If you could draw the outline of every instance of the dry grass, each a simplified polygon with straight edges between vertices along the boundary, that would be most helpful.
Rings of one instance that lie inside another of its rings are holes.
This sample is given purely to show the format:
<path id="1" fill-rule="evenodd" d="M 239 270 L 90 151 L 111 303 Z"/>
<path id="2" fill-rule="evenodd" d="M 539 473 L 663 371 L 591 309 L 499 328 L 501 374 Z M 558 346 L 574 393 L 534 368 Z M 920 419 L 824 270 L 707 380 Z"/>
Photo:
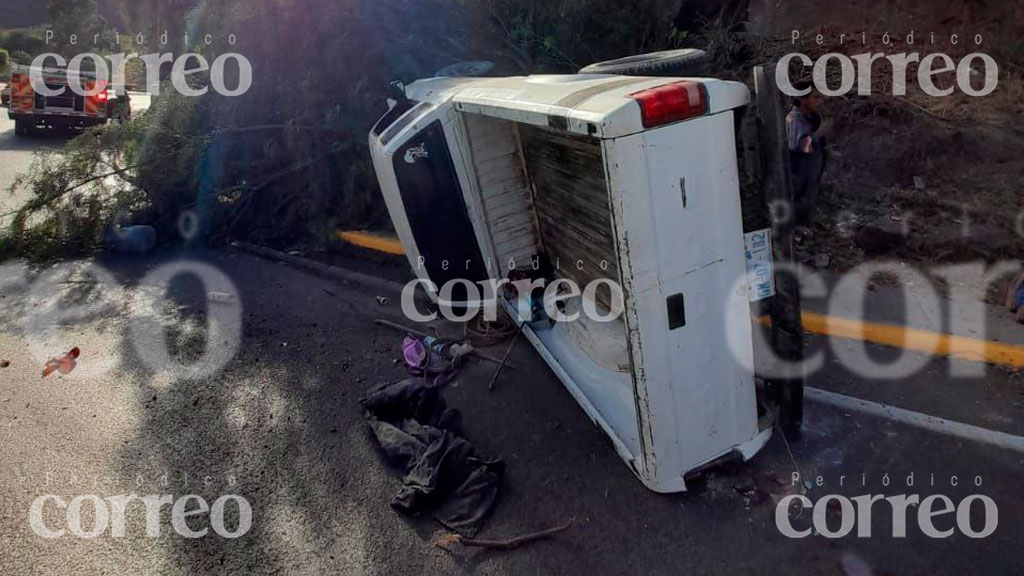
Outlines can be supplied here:
<path id="1" fill-rule="evenodd" d="M 917 64 L 908 65 L 906 80 L 907 92 L 906 96 L 893 96 L 893 72 L 887 62 L 879 61 L 873 65 L 871 80 L 871 96 L 865 97 L 867 101 L 893 108 L 898 108 L 919 116 L 923 114 L 939 120 L 954 122 L 959 121 L 982 122 L 1020 126 L 1024 111 L 1024 79 L 1018 62 L 1000 62 L 998 86 L 992 94 L 984 97 L 967 96 L 955 84 L 955 76 L 949 73 L 935 82 L 938 89 L 955 88 L 952 95 L 936 98 L 923 92 L 917 81 Z M 755 55 L 753 64 L 773 62 L 794 51 L 792 44 L 785 39 L 748 38 Z M 838 52 L 851 56 L 867 52 L 889 54 L 899 53 L 903 48 L 867 47 L 854 43 L 844 47 L 830 46 L 802 45 L 799 49 L 814 61 L 831 52 Z M 833 62 L 829 67 L 827 78 L 829 86 L 836 87 L 841 84 L 841 69 Z M 795 64 L 791 67 L 791 78 L 810 78 L 810 71 Z M 714 37 L 721 32 L 722 25 L 718 24 L 711 28 Z M 855 90 L 845 98 L 860 98 Z M 926 49 L 920 51 L 922 57 L 930 52 Z M 958 55 L 950 54 L 957 63 Z"/>

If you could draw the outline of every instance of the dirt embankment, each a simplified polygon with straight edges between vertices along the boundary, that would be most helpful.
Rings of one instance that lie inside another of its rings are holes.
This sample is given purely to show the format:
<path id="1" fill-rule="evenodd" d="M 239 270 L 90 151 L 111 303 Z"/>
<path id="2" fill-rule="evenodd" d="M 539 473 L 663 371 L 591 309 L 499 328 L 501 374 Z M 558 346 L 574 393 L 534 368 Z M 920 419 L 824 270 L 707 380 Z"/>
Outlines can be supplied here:
<path id="1" fill-rule="evenodd" d="M 829 52 L 855 54 L 945 53 L 957 63 L 966 55 L 977 51 L 990 55 L 999 66 L 997 89 L 986 97 L 970 97 L 957 88 L 955 72 L 938 77 L 936 86 L 955 88 L 951 96 L 931 97 L 919 86 L 916 65 L 908 67 L 906 96 L 892 94 L 893 70 L 884 59 L 873 67 L 871 96 L 848 95 L 826 98 L 826 115 L 832 124 L 831 154 L 818 221 L 799 246 L 800 255 L 809 262 L 820 253 L 829 254 L 832 268 L 847 269 L 870 257 L 892 257 L 922 263 L 938 261 L 1020 259 L 1024 253 L 1024 195 L 1020 194 L 1024 165 L 1024 48 L 1019 39 L 1024 33 L 1024 4 L 999 0 L 957 0 L 943 4 L 921 0 L 878 2 L 865 0 L 751 0 L 749 29 L 759 37 L 761 53 L 776 55 L 799 51 L 815 59 Z M 983 85 L 984 66 L 975 59 L 969 76 L 976 89 Z M 838 66 L 833 61 L 830 86 L 838 87 Z M 793 31 L 799 31 L 800 39 L 792 42 Z M 907 44 L 912 31 L 915 44 Z"/>

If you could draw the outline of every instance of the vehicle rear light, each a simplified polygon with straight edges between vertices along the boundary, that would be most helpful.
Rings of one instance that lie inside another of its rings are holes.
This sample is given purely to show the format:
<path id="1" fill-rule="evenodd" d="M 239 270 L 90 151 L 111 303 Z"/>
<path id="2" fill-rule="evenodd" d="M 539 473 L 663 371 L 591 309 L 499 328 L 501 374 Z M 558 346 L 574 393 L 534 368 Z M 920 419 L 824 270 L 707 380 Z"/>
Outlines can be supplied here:
<path id="1" fill-rule="evenodd" d="M 96 99 L 101 102 L 107 101 L 108 100 L 110 95 L 108 91 L 104 91 L 97 94 L 96 95 Z"/>
<path id="2" fill-rule="evenodd" d="M 682 81 L 637 92 L 629 95 L 638 102 L 641 108 L 643 127 L 650 128 L 705 115 L 709 110 L 706 88 L 700 83 L 689 81 Z"/>

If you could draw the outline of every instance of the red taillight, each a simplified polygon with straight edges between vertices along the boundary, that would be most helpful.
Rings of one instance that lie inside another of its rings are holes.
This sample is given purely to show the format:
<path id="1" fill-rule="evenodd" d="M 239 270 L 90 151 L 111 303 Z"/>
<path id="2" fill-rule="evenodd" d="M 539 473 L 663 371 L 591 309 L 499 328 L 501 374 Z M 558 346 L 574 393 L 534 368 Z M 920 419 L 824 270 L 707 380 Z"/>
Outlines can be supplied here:
<path id="1" fill-rule="evenodd" d="M 630 94 L 631 98 L 637 100 L 641 108 L 643 127 L 649 128 L 705 115 L 708 111 L 708 101 L 706 89 L 702 84 L 689 81 L 683 81 L 661 86 Z"/>
<path id="2" fill-rule="evenodd" d="M 110 95 L 108 91 L 104 91 L 97 94 L 96 95 L 96 99 L 101 102 L 107 101 L 108 100 Z"/>

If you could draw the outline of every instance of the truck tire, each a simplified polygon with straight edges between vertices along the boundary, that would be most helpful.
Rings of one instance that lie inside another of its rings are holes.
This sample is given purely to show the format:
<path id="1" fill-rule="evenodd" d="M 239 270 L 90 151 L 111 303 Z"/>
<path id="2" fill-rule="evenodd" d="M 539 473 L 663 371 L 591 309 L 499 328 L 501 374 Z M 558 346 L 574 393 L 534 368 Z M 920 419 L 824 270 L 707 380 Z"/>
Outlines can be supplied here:
<path id="1" fill-rule="evenodd" d="M 26 125 L 24 121 L 20 120 L 15 120 L 15 136 L 24 136 L 27 134 Z"/>
<path id="2" fill-rule="evenodd" d="M 679 49 L 638 55 L 591 64 L 581 69 L 579 74 L 611 74 L 633 76 L 683 76 L 703 73 L 706 69 L 709 59 L 704 51 L 696 49 Z"/>
<path id="3" fill-rule="evenodd" d="M 758 148 L 760 153 L 760 179 L 767 210 L 772 213 L 772 205 L 786 206 L 785 219 L 773 218 L 773 255 L 776 265 L 776 294 L 768 304 L 772 325 L 771 346 L 776 357 L 799 366 L 804 358 L 804 349 L 800 287 L 798 279 L 791 273 L 782 272 L 780 266 L 794 262 L 793 243 L 793 194 L 790 176 L 789 153 L 786 145 L 785 112 L 782 93 L 775 84 L 775 66 L 756 66 L 753 73 Z M 802 370 L 787 377 L 768 379 L 773 394 L 780 405 L 779 424 L 786 437 L 791 440 L 800 439 L 803 419 L 804 388 L 806 375 Z"/>
<path id="4" fill-rule="evenodd" d="M 467 61 L 455 63 L 445 67 L 439 70 L 435 73 L 435 77 L 481 77 L 486 75 L 492 71 L 494 67 L 494 63 L 490 61 L 478 60 L 480 61 Z"/>

